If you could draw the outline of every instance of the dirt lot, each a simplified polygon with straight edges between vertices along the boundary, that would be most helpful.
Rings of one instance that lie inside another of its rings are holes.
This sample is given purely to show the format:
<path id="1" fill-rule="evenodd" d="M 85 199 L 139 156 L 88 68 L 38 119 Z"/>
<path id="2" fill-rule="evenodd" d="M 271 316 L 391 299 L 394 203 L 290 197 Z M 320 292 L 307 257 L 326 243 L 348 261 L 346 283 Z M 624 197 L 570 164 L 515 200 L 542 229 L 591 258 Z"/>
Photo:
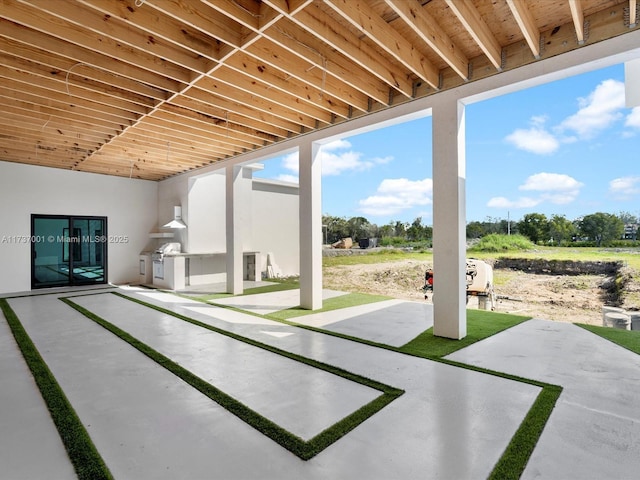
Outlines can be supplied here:
<path id="1" fill-rule="evenodd" d="M 494 272 L 495 292 L 499 297 L 495 310 L 499 312 L 514 313 L 558 321 L 602 325 L 602 307 L 605 303 L 605 293 L 602 287 L 608 280 L 605 275 L 589 275 L 567 276 L 535 274 L 497 268 Z M 325 288 L 347 291 L 386 295 L 394 298 L 425 302 L 421 288 L 424 283 L 424 273 L 427 268 L 432 266 L 416 260 L 399 260 L 401 261 L 375 264 L 361 264 L 349 266 L 325 267 L 323 271 Z M 477 307 L 477 299 L 471 298 L 469 308 Z M 635 291 L 640 291 L 640 285 L 633 284 L 628 287 Z M 621 305 L 626 308 L 634 307 L 629 305 Z M 431 297 L 426 301 L 431 302 Z"/>

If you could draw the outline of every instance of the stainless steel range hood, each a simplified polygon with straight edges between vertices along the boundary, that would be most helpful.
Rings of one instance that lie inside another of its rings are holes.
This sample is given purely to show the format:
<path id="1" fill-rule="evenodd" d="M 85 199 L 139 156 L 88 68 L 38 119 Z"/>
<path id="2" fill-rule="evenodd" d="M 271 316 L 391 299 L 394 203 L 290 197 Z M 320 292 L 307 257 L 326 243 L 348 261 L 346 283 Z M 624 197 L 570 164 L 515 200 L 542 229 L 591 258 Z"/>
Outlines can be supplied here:
<path id="1" fill-rule="evenodd" d="M 182 221 L 181 206 L 174 206 L 174 216 L 173 220 L 162 226 L 165 228 L 182 229 L 187 228 L 187 225 Z"/>

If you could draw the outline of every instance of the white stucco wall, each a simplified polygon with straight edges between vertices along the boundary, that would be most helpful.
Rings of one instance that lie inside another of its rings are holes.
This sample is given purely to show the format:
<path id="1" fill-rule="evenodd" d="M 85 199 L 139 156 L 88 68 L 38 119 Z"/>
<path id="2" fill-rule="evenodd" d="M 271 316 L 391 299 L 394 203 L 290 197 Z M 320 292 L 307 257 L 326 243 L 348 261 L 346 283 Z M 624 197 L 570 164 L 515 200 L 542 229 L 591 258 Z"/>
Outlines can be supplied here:
<path id="1" fill-rule="evenodd" d="M 0 287 L 0 293 L 26 291 L 31 289 L 30 267 L 31 269 L 30 244 L 11 241 L 10 237 L 31 235 L 31 214 L 48 214 L 106 216 L 109 236 L 128 237 L 126 242 L 108 244 L 108 281 L 119 284 L 138 281 L 138 254 L 149 245 L 149 234 L 157 224 L 158 186 L 156 182 L 138 180 L 5 162 L 0 161 Z"/>
<path id="2" fill-rule="evenodd" d="M 299 190 L 297 185 L 280 182 L 253 179 L 253 215 L 252 234 L 257 250 L 262 251 L 262 271 L 266 270 L 267 253 L 272 252 L 277 265 L 282 271 L 283 276 L 298 275 L 300 271 L 299 212 Z"/>
<path id="3" fill-rule="evenodd" d="M 296 185 L 253 178 L 252 168 L 244 168 L 240 185 L 239 206 L 243 251 L 257 251 L 261 253 L 261 271 L 266 272 L 267 253 L 273 253 L 275 260 L 283 275 L 299 275 L 299 250 L 298 189 Z M 226 202 L 225 169 L 205 175 L 183 175 L 159 182 L 158 228 L 172 219 L 174 205 L 182 206 L 183 219 L 188 226 L 186 230 L 174 230 L 175 240 L 181 242 L 183 251 L 190 253 L 226 252 Z M 193 280 L 198 283 L 224 281 L 225 273 L 224 257 L 210 259 L 205 262 L 214 262 L 214 266 L 199 265 L 195 259 L 191 264 L 194 277 L 201 268 L 215 273 Z"/>

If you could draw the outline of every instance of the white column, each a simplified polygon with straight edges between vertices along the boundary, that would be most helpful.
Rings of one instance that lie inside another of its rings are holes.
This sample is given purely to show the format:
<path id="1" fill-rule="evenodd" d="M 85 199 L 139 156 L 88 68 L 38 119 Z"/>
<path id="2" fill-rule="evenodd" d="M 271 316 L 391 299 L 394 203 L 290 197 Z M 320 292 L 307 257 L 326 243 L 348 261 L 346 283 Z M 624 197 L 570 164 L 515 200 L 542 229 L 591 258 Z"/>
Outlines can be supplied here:
<path id="1" fill-rule="evenodd" d="M 322 308 L 322 226 L 321 203 L 321 162 L 319 154 L 319 146 L 311 142 L 304 142 L 299 148 L 299 217 L 300 239 L 300 307 L 307 309 L 314 310 Z"/>
<path id="2" fill-rule="evenodd" d="M 640 106 L 640 59 L 636 59 L 625 62 L 624 66 L 625 78 L 625 106 L 628 108 L 632 108 Z"/>
<path id="3" fill-rule="evenodd" d="M 433 216 L 434 297 L 434 335 L 455 339 L 460 339 L 466 336 L 466 290 L 465 273 L 466 241 L 465 184 L 465 150 L 464 105 L 454 98 L 447 95 L 433 107 Z"/>
<path id="4" fill-rule="evenodd" d="M 243 245 L 241 231 L 240 211 L 242 207 L 240 200 L 241 196 L 241 192 L 240 183 L 242 179 L 242 168 L 238 166 L 227 166 L 226 171 L 226 266 L 227 279 L 226 292 L 236 295 L 243 293 Z"/>

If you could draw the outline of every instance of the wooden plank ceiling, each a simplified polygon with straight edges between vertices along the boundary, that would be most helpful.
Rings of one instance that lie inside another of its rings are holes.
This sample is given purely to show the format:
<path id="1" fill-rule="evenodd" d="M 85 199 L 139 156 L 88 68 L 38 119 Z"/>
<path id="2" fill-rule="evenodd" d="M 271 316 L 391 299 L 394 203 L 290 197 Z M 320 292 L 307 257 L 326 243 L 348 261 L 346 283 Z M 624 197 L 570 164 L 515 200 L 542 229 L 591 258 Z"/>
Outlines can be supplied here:
<path id="1" fill-rule="evenodd" d="M 0 0 L 0 160 L 144 179 L 157 180 L 198 168 L 304 133 L 431 94 L 616 36 L 637 28 L 637 0 L 134 0 Z"/>

